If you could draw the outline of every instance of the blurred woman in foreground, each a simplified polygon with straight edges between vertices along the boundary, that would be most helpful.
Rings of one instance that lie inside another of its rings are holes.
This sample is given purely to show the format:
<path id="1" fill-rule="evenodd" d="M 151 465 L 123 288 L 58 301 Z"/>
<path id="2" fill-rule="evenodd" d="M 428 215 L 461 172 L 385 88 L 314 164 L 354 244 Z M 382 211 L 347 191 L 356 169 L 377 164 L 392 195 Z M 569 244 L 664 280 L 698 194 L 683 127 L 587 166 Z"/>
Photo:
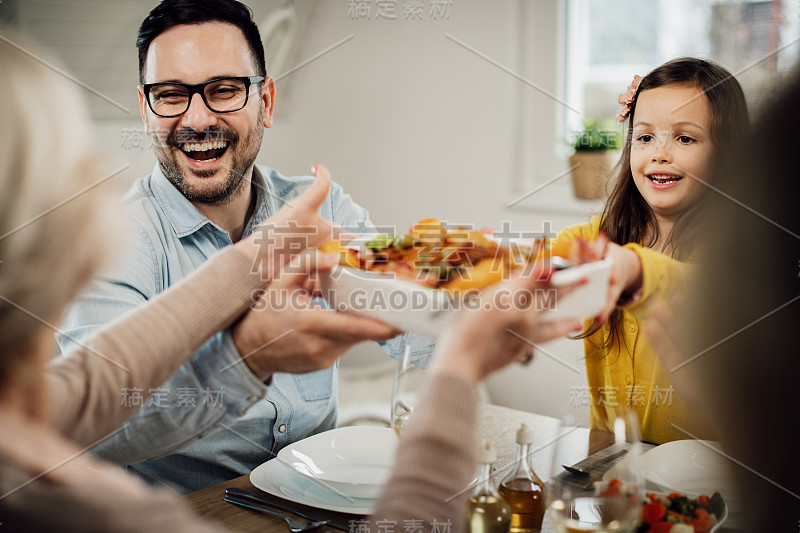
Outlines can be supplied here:
<path id="1" fill-rule="evenodd" d="M 0 123 L 4 136 L 0 149 L 0 356 L 0 523 L 9 531 L 204 531 L 217 529 L 192 516 L 177 498 L 164 491 L 158 493 L 89 457 L 88 451 L 138 409 L 138 405 L 120 406 L 121 391 L 138 389 L 144 394 L 161 385 L 205 340 L 247 313 L 251 297 L 292 256 L 278 245 L 263 252 L 255 243 L 275 226 L 266 225 L 257 235 L 219 253 L 185 282 L 105 328 L 83 346 L 51 362 L 54 327 L 68 302 L 111 254 L 114 231 L 113 202 L 97 191 L 105 176 L 91 149 L 92 131 L 76 84 L 6 44 L 0 44 Z M 317 216 L 319 205 L 328 192 L 327 173 L 289 208 L 280 211 L 269 221 L 276 226 L 289 219 L 331 227 Z M 334 263 L 329 257 L 306 255 L 323 269 Z"/>
<path id="2" fill-rule="evenodd" d="M 796 77 L 764 111 L 744 143 L 725 153 L 716 169 L 716 187 L 703 224 L 707 231 L 698 283 L 690 296 L 656 306 L 646 331 L 682 394 L 704 413 L 724 445 L 740 484 L 741 500 L 735 503 L 743 516 L 752 521 L 743 531 L 797 532 L 800 528 L 800 464 L 796 458 L 800 442 L 800 425 L 795 404 L 800 374 L 796 333 L 800 318 L 800 181 L 797 166 L 797 120 L 800 115 L 800 76 Z"/>
<path id="3" fill-rule="evenodd" d="M 49 357 L 54 325 L 77 290 L 95 274 L 107 256 L 114 235 L 111 203 L 94 188 L 104 177 L 90 150 L 92 133 L 75 84 L 19 52 L 0 43 L 0 125 L 6 134 L 0 149 L 0 325 L 0 521 L 7 531 L 159 531 L 182 532 L 219 531 L 218 527 L 193 516 L 180 499 L 164 491 L 157 492 L 86 454 L 139 407 L 120 405 L 121 390 L 140 389 L 144 400 L 150 391 L 160 386 L 203 342 L 250 311 L 251 295 L 265 286 L 287 261 L 307 260 L 309 271 L 330 268 L 338 258 L 307 251 L 297 256 L 290 241 L 282 248 L 276 227 L 291 221 L 305 226 L 331 227 L 316 214 L 331 185 L 326 171 L 318 172 L 318 181 L 248 238 L 221 251 L 184 281 L 101 330 L 83 346 L 52 362 Z M 539 325 L 540 313 L 521 308 L 504 311 L 492 306 L 490 290 L 485 295 L 489 308 L 458 316 L 456 328 L 443 335 L 423 408 L 404 436 L 394 480 L 376 512 L 383 519 L 452 520 L 457 531 L 463 524 L 463 498 L 450 498 L 470 480 L 477 398 L 475 385 L 490 372 L 530 353 L 530 344 L 557 338 L 580 326 L 577 320 Z M 533 291 L 548 288 L 547 282 L 520 278 L 507 281 L 496 289 Z M 313 247 L 329 239 L 321 230 Z M 262 250 L 256 243 L 274 243 Z"/>

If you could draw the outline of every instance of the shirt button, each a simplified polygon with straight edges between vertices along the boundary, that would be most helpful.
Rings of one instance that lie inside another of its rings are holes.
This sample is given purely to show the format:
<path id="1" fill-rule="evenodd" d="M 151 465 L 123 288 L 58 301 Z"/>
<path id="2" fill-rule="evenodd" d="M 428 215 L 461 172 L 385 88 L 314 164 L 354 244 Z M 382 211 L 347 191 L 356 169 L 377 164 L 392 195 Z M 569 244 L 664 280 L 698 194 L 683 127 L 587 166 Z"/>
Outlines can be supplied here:
<path id="1" fill-rule="evenodd" d="M 285 424 L 281 424 L 278 429 L 280 433 L 284 433 L 286 429 L 286 428 Z"/>
<path id="2" fill-rule="evenodd" d="M 247 400 L 250 402 L 255 402 L 258 400 L 258 396 L 254 395 L 252 395 L 247 398 Z"/>
<path id="3" fill-rule="evenodd" d="M 626 378 L 626 383 L 627 385 L 631 385 L 632 381 L 633 380 L 629 377 Z"/>
<path id="4" fill-rule="evenodd" d="M 634 324 L 630 324 L 628 325 L 628 329 L 630 332 L 634 332 L 636 330 L 636 326 Z"/>

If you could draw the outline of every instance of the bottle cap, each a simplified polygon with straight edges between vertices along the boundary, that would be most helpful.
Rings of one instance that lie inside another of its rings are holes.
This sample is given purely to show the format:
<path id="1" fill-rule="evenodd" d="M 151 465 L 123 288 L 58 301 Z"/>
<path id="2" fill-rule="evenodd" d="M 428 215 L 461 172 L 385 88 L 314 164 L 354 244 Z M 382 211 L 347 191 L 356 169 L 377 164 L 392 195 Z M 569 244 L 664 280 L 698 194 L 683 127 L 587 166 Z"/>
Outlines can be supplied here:
<path id="1" fill-rule="evenodd" d="M 534 441 L 534 435 L 533 430 L 523 423 L 517 431 L 516 436 L 516 444 L 532 444 Z"/>
<path id="2" fill-rule="evenodd" d="M 478 453 L 478 462 L 481 464 L 493 464 L 497 459 L 496 453 L 490 441 L 487 440 L 482 442 L 481 446 Z"/>

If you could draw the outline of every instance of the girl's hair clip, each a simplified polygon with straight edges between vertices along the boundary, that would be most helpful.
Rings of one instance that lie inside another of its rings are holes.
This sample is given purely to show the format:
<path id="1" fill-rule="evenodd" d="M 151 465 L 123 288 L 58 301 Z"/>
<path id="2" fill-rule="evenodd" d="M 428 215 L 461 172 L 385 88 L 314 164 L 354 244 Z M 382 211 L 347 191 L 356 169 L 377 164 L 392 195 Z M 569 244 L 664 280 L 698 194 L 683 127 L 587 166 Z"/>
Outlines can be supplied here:
<path id="1" fill-rule="evenodd" d="M 635 97 L 641 82 L 643 78 L 641 76 L 635 75 L 631 84 L 627 88 L 625 92 L 619 94 L 618 98 L 618 102 L 620 105 L 616 114 L 616 120 L 619 122 L 624 122 L 630 112 L 632 103 Z"/>

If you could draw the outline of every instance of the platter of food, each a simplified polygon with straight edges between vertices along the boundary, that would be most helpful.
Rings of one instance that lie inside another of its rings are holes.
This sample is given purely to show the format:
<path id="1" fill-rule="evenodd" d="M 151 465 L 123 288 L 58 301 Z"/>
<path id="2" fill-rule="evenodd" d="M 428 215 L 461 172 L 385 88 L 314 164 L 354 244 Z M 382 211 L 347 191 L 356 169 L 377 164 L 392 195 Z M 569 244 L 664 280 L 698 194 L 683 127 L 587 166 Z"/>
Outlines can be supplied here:
<path id="1" fill-rule="evenodd" d="M 605 259 L 583 263 L 569 261 L 570 244 L 564 242 L 559 249 L 550 247 L 543 241 L 524 241 L 511 239 L 497 239 L 481 232 L 462 227 L 449 228 L 436 219 L 425 219 L 413 226 L 407 235 L 377 235 L 345 244 L 333 241 L 323 247 L 323 252 L 339 254 L 339 264 L 321 280 L 324 296 L 334 309 L 370 316 L 383 321 L 401 330 L 436 338 L 452 317 L 454 312 L 471 305 L 481 305 L 475 296 L 488 287 L 508 278 L 513 273 L 534 276 L 541 261 L 549 261 L 555 269 L 550 281 L 550 289 L 535 292 L 528 301 L 544 312 L 543 321 L 565 318 L 591 319 L 604 308 L 612 260 Z M 556 298 L 554 287 L 566 285 L 582 279 L 588 281 L 563 298 Z M 516 305 L 518 295 L 496 292 L 497 305 Z"/>

